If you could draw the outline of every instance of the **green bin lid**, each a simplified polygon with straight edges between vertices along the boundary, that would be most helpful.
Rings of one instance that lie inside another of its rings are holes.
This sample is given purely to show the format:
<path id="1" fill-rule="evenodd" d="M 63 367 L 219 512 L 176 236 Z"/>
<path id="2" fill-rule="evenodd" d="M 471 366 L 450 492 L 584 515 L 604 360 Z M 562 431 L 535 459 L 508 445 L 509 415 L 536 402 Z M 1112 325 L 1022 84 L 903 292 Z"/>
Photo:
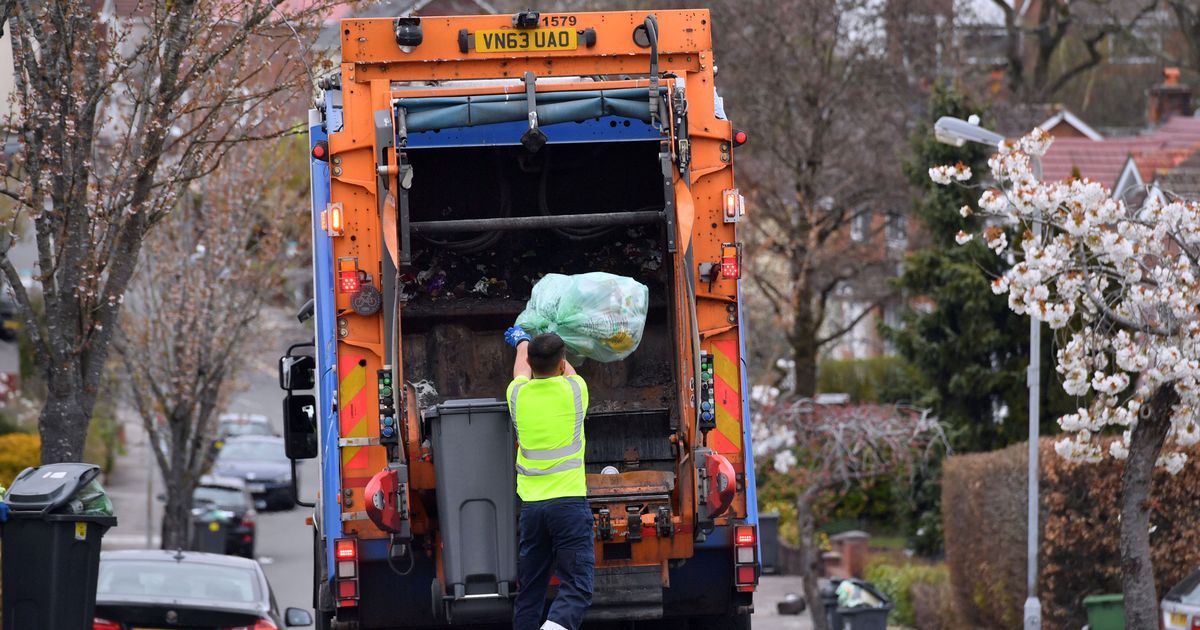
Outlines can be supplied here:
<path id="1" fill-rule="evenodd" d="M 1123 594 L 1098 594 L 1088 596 L 1083 599 L 1084 606 L 1097 605 L 1123 603 Z"/>

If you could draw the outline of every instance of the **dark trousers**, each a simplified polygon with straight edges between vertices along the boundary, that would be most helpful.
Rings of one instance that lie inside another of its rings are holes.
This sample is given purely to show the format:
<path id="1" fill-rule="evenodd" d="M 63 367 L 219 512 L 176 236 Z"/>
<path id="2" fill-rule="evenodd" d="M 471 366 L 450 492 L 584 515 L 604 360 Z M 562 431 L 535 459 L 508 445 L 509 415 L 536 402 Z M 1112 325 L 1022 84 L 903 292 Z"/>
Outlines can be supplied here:
<path id="1" fill-rule="evenodd" d="M 542 614 L 552 568 L 560 581 L 557 595 L 551 606 L 546 619 L 568 630 L 579 630 L 586 610 L 591 602 L 595 558 L 592 514 L 586 499 L 581 496 L 523 503 L 520 516 L 520 541 L 518 565 L 519 590 L 514 606 L 513 630 L 537 630 L 542 624 Z"/>

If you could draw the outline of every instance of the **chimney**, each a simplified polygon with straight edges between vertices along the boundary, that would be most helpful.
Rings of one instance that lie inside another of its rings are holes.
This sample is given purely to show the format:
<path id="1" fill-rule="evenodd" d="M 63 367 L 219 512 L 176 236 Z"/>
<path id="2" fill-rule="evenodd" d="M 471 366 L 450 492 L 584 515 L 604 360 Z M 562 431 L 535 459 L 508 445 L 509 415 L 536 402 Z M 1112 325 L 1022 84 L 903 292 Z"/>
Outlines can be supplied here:
<path id="1" fill-rule="evenodd" d="M 1190 87 L 1179 83 L 1180 69 L 1176 67 L 1166 67 L 1163 72 L 1164 79 L 1162 83 L 1154 86 L 1148 90 L 1148 123 L 1153 126 L 1165 123 L 1172 115 L 1181 115 L 1188 116 L 1192 115 L 1192 93 Z"/>

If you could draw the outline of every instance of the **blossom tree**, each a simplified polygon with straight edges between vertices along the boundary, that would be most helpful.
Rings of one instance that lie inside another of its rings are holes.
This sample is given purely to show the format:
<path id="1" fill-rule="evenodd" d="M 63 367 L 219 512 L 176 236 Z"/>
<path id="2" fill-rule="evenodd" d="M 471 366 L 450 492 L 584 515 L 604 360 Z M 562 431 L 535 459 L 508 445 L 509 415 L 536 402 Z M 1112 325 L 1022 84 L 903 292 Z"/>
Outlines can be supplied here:
<path id="1" fill-rule="evenodd" d="M 806 398 L 785 402 L 759 390 L 760 402 L 754 421 L 756 455 L 770 459 L 776 472 L 787 477 L 794 490 L 804 591 L 815 630 L 828 630 L 826 615 L 818 590 L 817 582 L 822 566 L 820 551 L 816 543 L 817 524 L 816 505 L 832 491 L 859 487 L 881 478 L 911 476 L 947 446 L 941 425 L 924 410 L 882 405 L 823 405 Z"/>
<path id="2" fill-rule="evenodd" d="M 188 185 L 212 171 L 235 145 L 284 133 L 302 123 L 309 78 L 298 33 L 316 24 L 335 0 L 191 0 L 106 3 L 89 0 L 6 0 L 0 7 L 0 26 L 11 32 L 14 62 L 14 106 L 6 128 L 20 144 L 14 157 L 0 166 L 0 192 L 18 209 L 0 229 L 0 270 L 15 296 L 38 371 L 49 387 L 39 418 L 43 463 L 79 460 L 122 304 L 146 237 L 175 206 Z M 32 223 L 38 260 L 32 278 L 23 278 L 9 255 L 23 220 Z"/>
<path id="3" fill-rule="evenodd" d="M 1200 399 L 1200 204 L 1151 195 L 1141 207 L 1127 206 L 1101 184 L 1082 178 L 1047 183 L 1034 176 L 1033 161 L 1047 150 L 1051 138 L 1037 129 L 1020 141 L 1004 144 L 988 163 L 997 187 L 983 192 L 976 209 L 963 207 L 963 214 L 979 212 L 989 220 L 978 234 L 958 233 L 959 244 L 979 237 L 999 256 L 1016 256 L 1016 264 L 991 283 L 994 293 L 1007 295 L 1010 309 L 1045 322 L 1063 337 L 1055 361 L 1065 391 L 1081 400 L 1078 410 L 1058 419 L 1064 435 L 1055 445 L 1059 455 L 1076 461 L 1096 462 L 1107 456 L 1124 461 L 1120 502 L 1120 549 L 1127 628 L 1157 627 L 1157 600 L 1149 545 L 1149 494 L 1153 469 L 1157 464 L 1176 474 L 1188 459 L 1180 449 L 1200 440 L 1196 414 Z M 969 178 L 969 170 L 957 165 L 930 168 L 931 178 L 942 185 Z M 1002 225 L 1017 226 L 1024 233 L 1015 244 L 1008 243 Z M 1120 435 L 1107 449 L 1101 447 L 1100 436 L 1112 433 Z"/>

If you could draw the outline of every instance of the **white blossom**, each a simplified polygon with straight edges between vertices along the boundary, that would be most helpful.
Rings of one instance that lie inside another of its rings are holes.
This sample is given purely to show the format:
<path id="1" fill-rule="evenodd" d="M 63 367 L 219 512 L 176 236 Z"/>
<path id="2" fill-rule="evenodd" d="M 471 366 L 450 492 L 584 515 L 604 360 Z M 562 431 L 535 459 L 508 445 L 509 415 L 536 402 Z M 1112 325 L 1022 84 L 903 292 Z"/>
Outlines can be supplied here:
<path id="1" fill-rule="evenodd" d="M 1173 452 L 1159 457 L 1156 462 L 1156 465 L 1162 466 L 1172 475 L 1176 475 L 1182 470 L 1188 459 L 1186 454 L 1178 452 Z"/>
<path id="2" fill-rule="evenodd" d="M 1187 458 L 1175 449 L 1200 443 L 1200 267 L 1189 256 L 1200 248 L 1200 203 L 1152 196 L 1138 207 L 1127 206 L 1100 183 L 1082 177 L 1046 183 L 1034 175 L 1034 160 L 1047 151 L 1053 138 L 1039 129 L 1023 138 L 1001 144 L 987 163 L 997 187 L 981 193 L 976 208 L 960 208 L 962 217 L 982 215 L 984 226 L 977 232 L 958 231 L 954 240 L 963 245 L 978 235 L 995 254 L 1017 261 L 990 284 L 992 292 L 1006 296 L 1011 311 L 1043 320 L 1067 340 L 1057 353 L 1055 368 L 1066 394 L 1088 398 L 1088 406 L 1058 419 L 1064 435 L 1054 446 L 1059 454 L 1074 461 L 1097 461 L 1106 455 L 1120 460 L 1129 456 L 1130 436 L 1151 395 L 1161 387 L 1172 387 L 1180 400 L 1170 412 L 1169 439 L 1157 464 L 1176 474 Z M 961 165 L 930 168 L 930 177 L 941 185 L 960 181 Z M 1110 444 L 1101 444 L 1115 427 L 1123 431 L 1123 438 Z"/>

